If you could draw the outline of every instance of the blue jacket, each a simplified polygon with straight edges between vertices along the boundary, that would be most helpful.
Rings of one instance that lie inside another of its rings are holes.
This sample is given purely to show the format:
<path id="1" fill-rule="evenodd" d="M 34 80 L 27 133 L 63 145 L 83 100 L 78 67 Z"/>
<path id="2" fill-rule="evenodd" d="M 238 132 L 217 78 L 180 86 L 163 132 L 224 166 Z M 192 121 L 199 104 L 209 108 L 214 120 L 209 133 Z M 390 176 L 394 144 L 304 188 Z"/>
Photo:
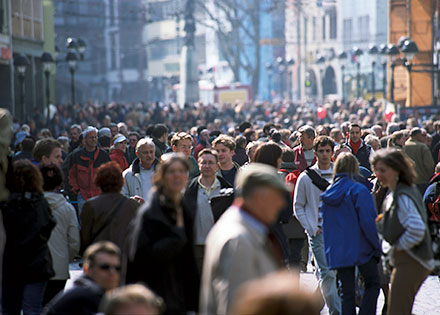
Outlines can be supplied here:
<path id="1" fill-rule="evenodd" d="M 333 183 L 321 196 L 322 201 L 321 207 L 323 222 L 323 233 L 325 252 L 327 263 L 330 269 L 360 265 L 368 262 L 373 256 L 379 258 L 381 253 L 375 219 L 377 215 L 373 199 L 369 191 L 364 185 L 353 180 L 346 174 L 337 174 Z"/>

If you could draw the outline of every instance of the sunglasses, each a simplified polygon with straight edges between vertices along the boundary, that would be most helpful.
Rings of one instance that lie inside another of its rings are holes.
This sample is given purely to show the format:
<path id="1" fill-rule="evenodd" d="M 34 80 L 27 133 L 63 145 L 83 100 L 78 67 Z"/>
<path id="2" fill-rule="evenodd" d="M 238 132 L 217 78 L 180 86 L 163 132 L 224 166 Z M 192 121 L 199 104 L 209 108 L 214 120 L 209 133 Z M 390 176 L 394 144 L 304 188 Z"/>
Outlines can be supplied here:
<path id="1" fill-rule="evenodd" d="M 120 265 L 116 265 L 116 266 L 104 263 L 102 264 L 97 265 L 98 268 L 104 271 L 110 271 L 108 270 L 113 269 L 118 272 L 122 271 L 121 270 L 121 266 Z"/>

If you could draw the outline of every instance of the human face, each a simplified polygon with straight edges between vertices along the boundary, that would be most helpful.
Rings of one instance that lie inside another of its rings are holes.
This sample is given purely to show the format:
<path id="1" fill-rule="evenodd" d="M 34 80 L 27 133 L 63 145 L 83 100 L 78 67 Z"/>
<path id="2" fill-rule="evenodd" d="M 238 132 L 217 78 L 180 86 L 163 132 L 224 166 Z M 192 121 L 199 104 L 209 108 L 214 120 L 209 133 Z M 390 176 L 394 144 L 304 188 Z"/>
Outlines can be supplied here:
<path id="1" fill-rule="evenodd" d="M 352 127 L 349 132 L 349 136 L 350 140 L 354 143 L 358 143 L 360 141 L 361 137 L 361 129 L 358 127 Z"/>
<path id="2" fill-rule="evenodd" d="M 77 142 L 79 138 L 80 134 L 78 129 L 76 128 L 74 128 L 70 130 L 70 138 L 72 142 Z"/>
<path id="3" fill-rule="evenodd" d="M 188 171 L 183 164 L 179 161 L 174 161 L 168 168 L 165 173 L 163 178 L 164 190 L 173 195 L 181 192 L 185 187 L 187 183 L 188 177 Z"/>
<path id="4" fill-rule="evenodd" d="M 121 142 L 120 142 L 115 145 L 115 148 L 120 150 L 124 152 L 125 153 L 127 146 L 127 142 L 125 141 Z"/>
<path id="5" fill-rule="evenodd" d="M 217 170 L 218 169 L 218 165 L 215 156 L 211 154 L 205 154 L 199 156 L 198 163 L 199 168 L 202 176 L 210 178 L 214 177 Z"/>
<path id="6" fill-rule="evenodd" d="M 331 146 L 329 145 L 325 145 L 323 146 L 319 146 L 317 150 L 313 152 L 316 157 L 318 162 L 318 166 L 325 166 L 330 165 L 331 161 L 331 158 L 333 154 L 333 150 Z"/>
<path id="7" fill-rule="evenodd" d="M 130 302 L 128 303 L 120 306 L 111 314 L 118 315 L 134 314 L 141 315 L 153 315 L 160 314 L 159 310 L 154 307 L 150 305 L 143 304 L 143 303 Z"/>
<path id="8" fill-rule="evenodd" d="M 304 149 L 309 150 L 313 148 L 313 145 L 314 137 L 309 137 L 304 131 L 300 136 L 300 141 Z"/>
<path id="9" fill-rule="evenodd" d="M 131 148 L 135 148 L 138 141 L 138 140 L 137 136 L 133 135 L 134 136 L 130 136 L 129 139 L 129 144 Z"/>
<path id="10" fill-rule="evenodd" d="M 248 208 L 251 213 L 264 224 L 269 225 L 273 223 L 277 220 L 279 213 L 281 209 L 285 204 L 285 198 L 282 192 L 278 189 L 271 187 L 263 187 L 258 189 L 257 189 L 251 197 L 252 197 Z"/>
<path id="11" fill-rule="evenodd" d="M 90 151 L 94 151 L 96 148 L 98 140 L 97 135 L 98 134 L 94 131 L 92 131 L 88 133 L 87 134 L 85 137 L 84 145 L 87 150 Z"/>
<path id="12" fill-rule="evenodd" d="M 214 147 L 214 149 L 218 152 L 219 158 L 219 164 L 222 165 L 226 165 L 232 163 L 232 158 L 234 154 L 234 151 L 232 151 L 227 147 L 224 145 L 220 143 L 217 143 Z"/>
<path id="13" fill-rule="evenodd" d="M 62 154 L 61 148 L 55 147 L 57 148 L 54 148 L 49 156 L 50 157 L 42 156 L 42 164 L 45 165 L 54 164 L 58 166 L 59 166 L 63 163 Z"/>
<path id="14" fill-rule="evenodd" d="M 379 182 L 383 187 L 387 187 L 391 189 L 392 190 L 394 190 L 397 183 L 397 181 L 399 173 L 395 170 L 381 161 L 377 161 L 373 167 L 373 170 Z"/>
<path id="15" fill-rule="evenodd" d="M 375 140 L 371 142 L 370 145 L 372 147 L 373 151 L 377 151 L 377 150 L 381 149 L 381 145 L 380 141 Z"/>
<path id="16" fill-rule="evenodd" d="M 146 144 L 148 145 L 143 145 L 137 149 L 136 153 L 137 157 L 138 157 L 143 168 L 148 169 L 150 169 L 155 159 L 155 147 L 154 145 L 150 145 Z"/>
<path id="17" fill-rule="evenodd" d="M 186 139 L 178 141 L 177 145 L 173 146 L 173 151 L 183 153 L 187 158 L 191 155 L 191 151 L 193 147 L 190 139 Z"/>
<path id="18" fill-rule="evenodd" d="M 98 253 L 95 257 L 94 262 L 90 265 L 85 265 L 84 270 L 85 274 L 89 277 L 95 282 L 102 288 L 107 291 L 115 288 L 118 286 L 120 278 L 120 260 L 118 256 L 105 253 Z"/>
<path id="19" fill-rule="evenodd" d="M 208 141 L 209 139 L 209 131 L 207 130 L 203 130 L 200 135 L 200 139 L 204 141 Z"/>
<path id="20" fill-rule="evenodd" d="M 118 135 L 118 128 L 117 126 L 114 126 L 110 127 L 112 137 L 113 139 L 115 135 L 116 136 L 117 133 Z"/>

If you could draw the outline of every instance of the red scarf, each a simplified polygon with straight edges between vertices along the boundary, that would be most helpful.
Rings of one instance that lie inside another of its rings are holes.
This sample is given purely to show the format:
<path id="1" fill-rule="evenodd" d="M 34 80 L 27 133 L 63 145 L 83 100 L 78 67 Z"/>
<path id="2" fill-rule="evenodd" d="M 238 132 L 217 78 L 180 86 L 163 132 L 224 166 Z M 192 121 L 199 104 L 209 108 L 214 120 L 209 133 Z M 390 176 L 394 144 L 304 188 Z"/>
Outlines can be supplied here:
<path id="1" fill-rule="evenodd" d="M 349 141 L 349 143 L 352 149 L 353 154 L 356 155 L 361 145 L 362 141 L 360 139 L 357 143 L 353 143 L 350 138 Z"/>

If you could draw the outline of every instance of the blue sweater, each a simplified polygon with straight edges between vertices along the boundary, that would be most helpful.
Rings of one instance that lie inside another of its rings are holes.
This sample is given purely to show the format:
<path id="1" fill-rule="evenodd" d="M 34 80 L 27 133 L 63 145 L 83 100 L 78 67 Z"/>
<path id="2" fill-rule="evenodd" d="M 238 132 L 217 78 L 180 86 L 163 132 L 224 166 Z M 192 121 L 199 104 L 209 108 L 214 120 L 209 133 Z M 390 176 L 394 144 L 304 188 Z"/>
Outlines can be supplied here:
<path id="1" fill-rule="evenodd" d="M 375 220 L 376 216 L 376 211 L 373 199 L 370 194 L 370 192 L 364 185 L 354 181 L 346 174 L 337 174 L 333 183 L 321 196 L 322 201 L 321 206 L 323 221 L 323 234 L 326 258 L 329 269 L 361 265 L 368 262 L 373 256 L 379 258 L 381 253 Z"/>

